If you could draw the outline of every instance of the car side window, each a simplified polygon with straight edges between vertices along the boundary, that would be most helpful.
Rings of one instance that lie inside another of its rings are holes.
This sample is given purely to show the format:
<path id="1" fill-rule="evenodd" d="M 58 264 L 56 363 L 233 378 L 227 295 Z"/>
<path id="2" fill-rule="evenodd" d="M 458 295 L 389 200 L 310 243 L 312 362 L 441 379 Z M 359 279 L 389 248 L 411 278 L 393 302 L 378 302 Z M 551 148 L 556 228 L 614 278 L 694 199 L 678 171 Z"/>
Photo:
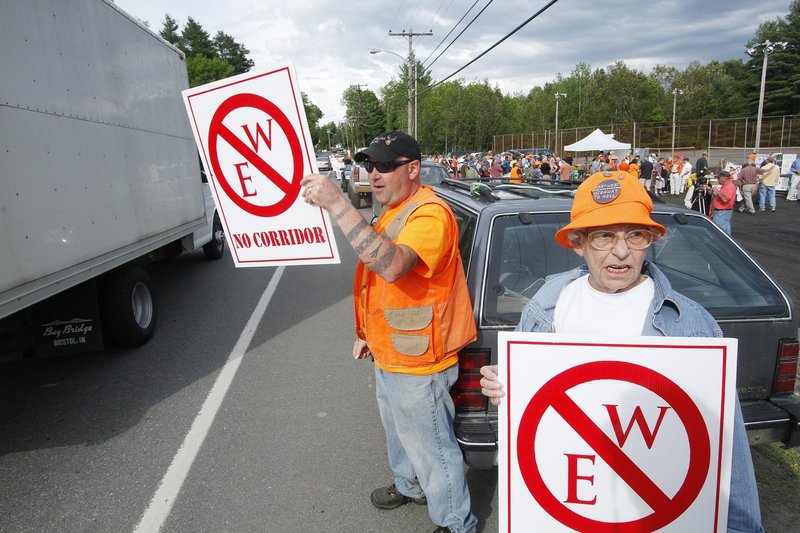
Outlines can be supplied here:
<path id="1" fill-rule="evenodd" d="M 473 215 L 448 202 L 459 228 L 459 249 L 465 271 L 468 270 L 473 246 L 473 242 L 477 218 Z"/>
<path id="2" fill-rule="evenodd" d="M 523 213 L 498 216 L 493 222 L 490 237 L 486 275 L 484 282 L 482 324 L 492 326 L 515 326 L 519 321 L 522 309 L 543 284 L 547 276 L 574 268 L 582 263 L 582 259 L 572 251 L 557 244 L 554 239 L 554 233 L 568 221 L 568 213 L 553 213 L 535 214 Z"/>
<path id="3" fill-rule="evenodd" d="M 684 224 L 667 215 L 654 215 L 654 219 L 667 228 L 667 235 L 648 249 L 648 259 L 656 263 L 668 278 L 673 289 L 699 303 L 717 319 L 729 317 L 783 317 L 788 315 L 789 311 L 784 299 L 774 284 L 751 260 L 704 217 L 689 215 L 682 218 Z"/>

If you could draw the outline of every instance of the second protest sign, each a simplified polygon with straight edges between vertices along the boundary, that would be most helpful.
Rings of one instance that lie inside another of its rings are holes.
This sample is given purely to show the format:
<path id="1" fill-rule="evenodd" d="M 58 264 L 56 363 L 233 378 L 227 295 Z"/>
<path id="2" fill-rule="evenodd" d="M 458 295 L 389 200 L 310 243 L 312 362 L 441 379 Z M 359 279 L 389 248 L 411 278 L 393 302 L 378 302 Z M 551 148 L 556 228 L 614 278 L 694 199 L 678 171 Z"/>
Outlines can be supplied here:
<path id="1" fill-rule="evenodd" d="M 727 515 L 735 387 L 736 340 L 732 339 L 679 339 L 673 338 L 595 339 L 549 334 L 502 333 L 499 340 L 500 380 L 506 384 L 507 398 L 500 408 L 500 469 L 501 531 L 513 531 L 533 525 L 537 531 L 560 531 L 725 530 Z"/>

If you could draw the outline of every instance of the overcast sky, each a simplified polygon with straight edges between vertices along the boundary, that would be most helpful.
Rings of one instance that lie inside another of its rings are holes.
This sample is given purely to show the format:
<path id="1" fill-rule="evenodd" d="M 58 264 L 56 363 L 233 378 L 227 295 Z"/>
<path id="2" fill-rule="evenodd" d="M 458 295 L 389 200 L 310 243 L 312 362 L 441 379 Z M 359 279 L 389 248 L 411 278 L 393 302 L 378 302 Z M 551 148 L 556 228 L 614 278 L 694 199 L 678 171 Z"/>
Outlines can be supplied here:
<path id="1" fill-rule="evenodd" d="M 166 12 L 182 26 L 190 15 L 212 35 L 221 30 L 249 49 L 256 69 L 294 63 L 302 90 L 324 113 L 321 124 L 343 120 L 344 110 L 340 103 L 342 92 L 351 84 L 361 84 L 376 92 L 397 74 L 401 59 L 389 53 L 370 55 L 369 49 L 386 49 L 406 58 L 408 51 L 408 39 L 388 36 L 388 32 L 433 32 L 432 36 L 413 37 L 416 58 L 425 60 L 452 29 L 456 29 L 425 64 L 429 64 L 490 0 L 169 0 L 116 0 L 117 5 L 159 32 Z M 558 73 L 569 74 L 578 62 L 586 62 L 595 70 L 621 60 L 631 67 L 648 73 L 656 63 L 684 68 L 689 62 L 746 58 L 743 47 L 761 23 L 787 14 L 792 0 L 660 0 L 655 2 L 636 0 L 561 0 L 453 79 L 479 81 L 486 79 L 505 93 L 526 92 L 531 88 L 553 80 Z M 493 0 L 483 13 L 433 65 L 431 71 L 434 81 L 449 76 L 545 6 L 549 0 Z M 476 5 L 459 26 L 455 26 L 472 5 Z"/>

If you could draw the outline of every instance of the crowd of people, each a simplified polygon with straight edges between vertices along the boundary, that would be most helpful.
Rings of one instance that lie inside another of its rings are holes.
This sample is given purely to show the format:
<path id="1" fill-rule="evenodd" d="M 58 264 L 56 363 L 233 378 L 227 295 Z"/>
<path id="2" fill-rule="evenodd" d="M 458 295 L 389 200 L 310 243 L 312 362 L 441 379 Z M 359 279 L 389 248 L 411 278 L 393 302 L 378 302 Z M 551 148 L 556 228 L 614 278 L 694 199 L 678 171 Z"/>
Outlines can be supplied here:
<path id="1" fill-rule="evenodd" d="M 442 164 L 456 179 L 475 180 L 487 182 L 502 181 L 513 183 L 521 183 L 525 181 L 545 180 L 572 181 L 580 181 L 583 174 L 569 154 L 559 157 L 551 154 L 537 155 L 531 153 L 518 157 L 514 152 L 495 154 L 491 150 L 485 153 L 469 154 L 460 158 L 454 156 L 448 157 L 443 157 L 437 154 L 433 158 L 434 162 Z"/>
<path id="2" fill-rule="evenodd" d="M 444 165 L 456 179 L 496 182 L 520 183 L 541 180 L 550 180 L 568 182 L 582 182 L 584 177 L 604 171 L 624 171 L 636 178 L 648 192 L 656 196 L 682 196 L 686 207 L 713 218 L 730 235 L 730 215 L 735 208 L 740 212 L 753 214 L 757 211 L 776 210 L 775 188 L 781 171 L 772 154 L 758 166 L 754 153 L 741 166 L 723 161 L 717 174 L 712 173 L 707 153 L 703 152 L 693 164 L 684 153 L 664 157 L 652 152 L 648 158 L 627 152 L 622 158 L 612 152 L 597 152 L 591 163 L 582 168 L 568 153 L 563 156 L 527 154 L 517 159 L 514 152 L 498 154 L 490 152 L 466 155 L 459 161 L 455 156 L 449 157 L 434 156 L 433 160 Z M 792 176 L 787 201 L 800 201 L 800 159 L 796 159 L 791 168 Z"/>

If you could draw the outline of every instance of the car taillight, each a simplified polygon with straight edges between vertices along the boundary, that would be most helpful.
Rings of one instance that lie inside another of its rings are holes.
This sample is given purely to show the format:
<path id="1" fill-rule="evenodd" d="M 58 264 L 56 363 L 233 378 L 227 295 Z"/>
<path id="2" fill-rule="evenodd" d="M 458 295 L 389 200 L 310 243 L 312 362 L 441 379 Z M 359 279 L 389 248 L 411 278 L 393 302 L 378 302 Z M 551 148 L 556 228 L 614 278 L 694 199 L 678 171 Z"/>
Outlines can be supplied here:
<path id="1" fill-rule="evenodd" d="M 480 378 L 480 367 L 490 364 L 490 350 L 470 350 L 464 349 L 459 354 L 459 377 L 450 392 L 457 410 L 469 411 L 486 410 L 488 399 L 481 393 Z"/>
<path id="2" fill-rule="evenodd" d="M 360 177 L 359 179 L 360 173 L 360 167 L 356 166 L 354 166 L 353 171 L 353 180 L 356 181 L 360 181 Z"/>
<path id="3" fill-rule="evenodd" d="M 794 390 L 798 364 L 798 358 L 800 355 L 800 342 L 796 339 L 782 339 L 779 344 L 779 360 L 773 387 L 773 395 L 785 395 L 792 394 Z"/>

